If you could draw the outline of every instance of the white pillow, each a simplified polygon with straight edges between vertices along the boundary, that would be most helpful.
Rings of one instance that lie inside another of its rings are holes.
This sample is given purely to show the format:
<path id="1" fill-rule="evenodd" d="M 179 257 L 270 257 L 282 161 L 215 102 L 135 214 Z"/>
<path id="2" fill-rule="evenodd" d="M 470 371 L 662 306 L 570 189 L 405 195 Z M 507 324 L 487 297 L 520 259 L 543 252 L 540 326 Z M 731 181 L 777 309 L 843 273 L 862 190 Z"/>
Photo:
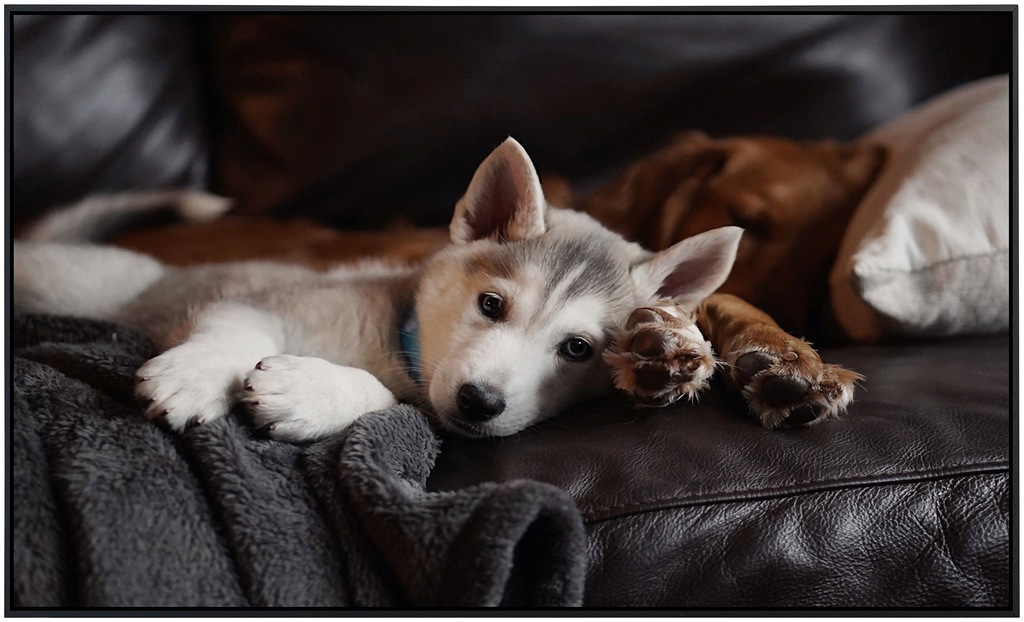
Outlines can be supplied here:
<path id="1" fill-rule="evenodd" d="M 977 81 L 937 97 L 868 133 L 864 138 L 888 146 L 889 159 L 851 219 L 830 277 L 832 306 L 841 327 L 853 339 L 872 341 L 889 336 L 937 336 L 1007 330 L 1009 323 L 1009 213 L 1010 209 L 1009 162 L 1009 79 L 1004 75 Z"/>

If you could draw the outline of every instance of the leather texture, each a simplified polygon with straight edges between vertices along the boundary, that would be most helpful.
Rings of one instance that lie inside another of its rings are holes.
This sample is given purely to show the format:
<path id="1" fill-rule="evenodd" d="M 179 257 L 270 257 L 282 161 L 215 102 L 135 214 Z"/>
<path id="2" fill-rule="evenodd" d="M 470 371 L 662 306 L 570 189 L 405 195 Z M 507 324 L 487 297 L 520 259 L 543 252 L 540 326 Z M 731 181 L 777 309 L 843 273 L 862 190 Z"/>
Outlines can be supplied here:
<path id="1" fill-rule="evenodd" d="M 751 607 L 759 609 L 775 607 L 1005 607 L 1009 604 L 1007 526 L 1009 506 L 1008 474 L 1002 473 L 857 487 L 772 498 L 757 497 L 741 502 L 694 506 L 632 515 L 589 525 L 590 563 L 584 606 L 702 607 Z"/>
<path id="2" fill-rule="evenodd" d="M 974 77 L 989 75 L 1008 53 L 997 57 L 1002 29 L 1009 35 L 1007 15 L 950 13 L 943 15 L 556 15 L 391 15 L 231 16 L 215 21 L 219 95 L 226 108 L 220 190 L 239 199 L 243 211 L 313 216 L 345 227 L 376 227 L 399 218 L 425 225 L 444 225 L 479 161 L 510 134 L 525 146 L 541 171 L 568 176 L 579 188 L 665 143 L 675 132 L 698 128 L 714 136 L 765 133 L 795 138 L 852 138 L 929 96 Z"/>
<path id="3" fill-rule="evenodd" d="M 583 513 L 591 538 L 591 564 L 585 599 L 587 605 L 687 606 L 704 607 L 793 605 L 862 606 L 1006 606 L 1009 602 L 1009 339 L 1006 334 L 899 346 L 858 346 L 825 351 L 823 357 L 867 376 L 846 417 L 802 429 L 767 431 L 745 416 L 743 404 L 718 385 L 697 404 L 639 411 L 609 400 L 582 406 L 511 439 L 477 440 L 449 437 L 428 485 L 439 491 L 485 481 L 533 478 L 568 489 Z"/>
<path id="4" fill-rule="evenodd" d="M 167 15 L 43 15 L 17 14 L 12 16 L 10 57 L 12 132 L 10 181 L 13 224 L 20 224 L 50 209 L 92 194 L 133 189 L 207 185 L 209 165 L 199 66 L 195 62 L 197 31 L 190 17 Z"/>

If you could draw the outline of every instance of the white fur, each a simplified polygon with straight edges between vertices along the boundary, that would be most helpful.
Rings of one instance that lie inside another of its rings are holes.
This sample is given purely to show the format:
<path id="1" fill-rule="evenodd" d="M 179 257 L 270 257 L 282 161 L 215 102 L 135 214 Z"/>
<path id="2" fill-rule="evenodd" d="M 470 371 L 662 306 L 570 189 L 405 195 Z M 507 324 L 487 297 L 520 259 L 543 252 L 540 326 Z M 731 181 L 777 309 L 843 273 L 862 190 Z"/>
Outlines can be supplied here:
<path id="1" fill-rule="evenodd" d="M 125 323 L 146 332 L 163 352 L 139 369 L 136 394 L 150 417 L 165 417 L 174 429 L 215 419 L 242 401 L 273 437 L 289 440 L 313 439 L 339 431 L 364 413 L 408 400 L 434 413 L 441 424 L 473 436 L 512 434 L 583 399 L 610 389 L 609 369 L 601 363 L 601 350 L 632 309 L 651 302 L 652 294 L 664 288 L 667 274 L 678 282 L 678 262 L 695 260 L 714 276 L 691 279 L 698 288 L 673 294 L 700 297 L 732 263 L 737 232 L 707 237 L 703 243 L 652 254 L 606 230 L 584 213 L 548 208 L 535 171 L 523 148 L 510 138 L 481 163 L 451 223 L 453 243 L 419 267 L 392 266 L 381 262 L 355 264 L 324 272 L 260 261 L 176 269 L 127 251 L 100 247 L 15 244 L 15 306 L 20 310 L 100 317 Z M 460 419 L 455 396 L 465 383 L 481 383 L 500 391 L 506 407 L 489 421 L 469 424 Z M 420 320 L 423 384 L 414 382 L 400 355 L 397 324 L 413 305 Z M 605 259 L 587 267 L 549 274 L 552 262 L 545 249 L 562 248 L 558 261 L 576 260 L 563 249 L 580 240 Z M 508 316 L 498 321 L 481 316 L 477 297 L 487 291 L 500 292 L 510 304 Z M 503 276 L 470 271 L 466 267 L 489 256 L 516 261 L 519 271 Z M 594 355 L 586 361 L 570 361 L 559 354 L 560 343 L 579 336 L 592 344 Z M 596 291 L 567 291 L 583 275 Z"/>
<path id="2" fill-rule="evenodd" d="M 200 317 L 188 339 L 147 362 L 137 372 L 136 397 L 146 408 L 147 418 L 165 417 L 173 429 L 181 430 L 194 420 L 201 423 L 220 417 L 235 404 L 243 380 L 253 361 L 280 352 L 284 346 L 284 334 L 279 317 L 244 305 L 231 302 L 222 302 L 211 306 Z"/>
<path id="3" fill-rule="evenodd" d="M 611 389 L 610 378 L 598 355 L 607 344 L 599 317 L 591 312 L 604 306 L 603 302 L 588 296 L 545 308 L 531 305 L 525 305 L 529 310 L 498 325 L 467 323 L 446 337 L 447 349 L 436 357 L 452 363 L 441 367 L 430 377 L 430 400 L 443 424 L 450 424 L 458 417 L 455 401 L 456 391 L 466 382 L 483 382 L 499 390 L 507 403 L 506 413 L 488 422 L 475 424 L 471 427 L 452 425 L 453 429 L 481 436 L 502 436 L 517 432 L 583 399 L 602 395 Z M 567 335 L 576 335 L 586 338 L 593 346 L 596 353 L 592 360 L 580 363 L 568 362 L 559 357 L 558 347 Z M 537 300 L 536 283 L 525 278 L 518 283 L 517 302 Z"/>
<path id="4" fill-rule="evenodd" d="M 14 247 L 14 298 L 20 310 L 30 312 L 59 312 L 71 315 L 109 319 L 116 317 L 120 310 L 161 278 L 166 272 L 164 266 L 151 257 L 118 248 L 67 244 L 15 242 Z"/>
<path id="5" fill-rule="evenodd" d="M 363 414 L 387 408 L 398 403 L 392 392 L 370 373 L 358 368 L 336 365 L 320 358 L 279 355 L 265 358 L 246 376 L 243 400 L 258 427 L 269 426 L 269 433 L 282 440 L 296 441 L 330 435 L 341 431 Z"/>
<path id="6" fill-rule="evenodd" d="M 199 191 L 176 189 L 172 190 L 93 196 L 73 205 L 58 209 L 49 216 L 26 229 L 21 238 L 28 241 L 71 242 L 94 240 L 102 233 L 104 225 L 129 216 L 167 210 L 188 221 L 200 222 L 215 219 L 227 212 L 233 206 L 230 199 Z"/>
<path id="7" fill-rule="evenodd" d="M 681 241 L 660 253 L 650 261 L 638 266 L 633 272 L 639 286 L 645 288 L 648 297 L 670 297 L 683 306 L 694 307 L 724 283 L 731 269 L 743 231 L 740 227 L 726 226 L 701 233 Z"/>

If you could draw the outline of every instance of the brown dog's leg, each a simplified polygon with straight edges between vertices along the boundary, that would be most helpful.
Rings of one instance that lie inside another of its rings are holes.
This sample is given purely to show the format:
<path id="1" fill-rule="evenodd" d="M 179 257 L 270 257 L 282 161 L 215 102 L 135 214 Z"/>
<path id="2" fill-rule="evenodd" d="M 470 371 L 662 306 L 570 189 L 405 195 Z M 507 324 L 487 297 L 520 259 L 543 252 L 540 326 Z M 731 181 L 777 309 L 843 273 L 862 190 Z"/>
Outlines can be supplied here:
<path id="1" fill-rule="evenodd" d="M 751 413 L 767 428 L 809 424 L 842 414 L 853 399 L 854 384 L 863 378 L 859 374 L 836 365 L 824 364 L 810 344 L 785 332 L 766 314 L 738 297 L 726 294 L 714 294 L 702 303 L 697 312 L 697 326 L 709 340 L 724 364 L 727 381 L 742 393 L 748 402 Z"/>
<path id="2" fill-rule="evenodd" d="M 687 396 L 692 402 L 705 387 L 717 366 L 723 367 L 727 383 L 742 393 L 747 400 L 750 411 L 766 429 L 809 424 L 842 414 L 852 400 L 855 384 L 862 376 L 836 365 L 824 364 L 807 341 L 788 335 L 768 315 L 737 297 L 726 294 L 714 294 L 693 313 L 669 301 L 660 301 L 654 305 L 636 309 L 604 355 L 605 362 L 612 368 L 614 383 L 640 406 L 665 406 Z"/>

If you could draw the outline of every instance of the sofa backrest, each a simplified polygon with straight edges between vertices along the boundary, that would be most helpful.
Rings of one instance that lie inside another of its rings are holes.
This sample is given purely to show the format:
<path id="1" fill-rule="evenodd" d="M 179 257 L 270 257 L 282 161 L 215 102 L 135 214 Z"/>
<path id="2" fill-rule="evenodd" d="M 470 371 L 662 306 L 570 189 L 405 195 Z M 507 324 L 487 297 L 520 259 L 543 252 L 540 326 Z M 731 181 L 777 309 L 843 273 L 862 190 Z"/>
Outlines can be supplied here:
<path id="1" fill-rule="evenodd" d="M 233 17 L 218 20 L 216 51 L 227 124 L 221 156 L 222 186 L 251 210 L 311 214 L 345 226 L 378 226 L 398 214 L 428 225 L 444 223 L 479 161 L 509 134 L 525 145 L 541 172 L 557 172 L 583 183 L 667 142 L 674 132 L 696 128 L 717 135 L 766 133 L 798 138 L 851 138 L 939 91 L 995 70 L 998 45 L 1009 38 L 1009 15 L 949 13 L 944 15 L 361 15 Z"/>
<path id="2" fill-rule="evenodd" d="M 17 219 L 97 190 L 203 183 L 240 200 L 240 211 L 314 216 L 346 227 L 378 227 L 402 217 L 418 224 L 444 224 L 479 161 L 506 136 L 513 135 L 527 148 L 541 172 L 560 173 L 583 187 L 689 128 L 719 136 L 761 132 L 797 138 L 851 138 L 934 94 L 967 81 L 1009 70 L 1012 13 L 952 13 L 938 14 L 764 15 L 412 14 L 169 15 L 15 16 L 12 39 L 14 133 L 12 194 Z"/>
<path id="3" fill-rule="evenodd" d="M 209 168 L 208 134 L 203 116 L 203 96 L 196 59 L 197 31 L 191 17 L 180 15 L 41 15 L 17 14 L 12 16 L 9 45 L 11 99 L 10 188 L 13 222 L 17 225 L 49 209 L 92 193 L 169 186 L 206 186 Z"/>

